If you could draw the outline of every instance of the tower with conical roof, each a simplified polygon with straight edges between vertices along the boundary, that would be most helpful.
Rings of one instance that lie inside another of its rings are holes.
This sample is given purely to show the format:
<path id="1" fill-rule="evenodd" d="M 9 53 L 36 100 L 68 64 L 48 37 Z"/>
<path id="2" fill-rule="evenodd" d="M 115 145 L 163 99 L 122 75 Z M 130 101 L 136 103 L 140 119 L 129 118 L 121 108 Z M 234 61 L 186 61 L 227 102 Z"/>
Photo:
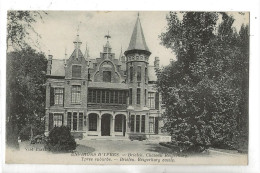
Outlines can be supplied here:
<path id="1" fill-rule="evenodd" d="M 127 76 L 126 83 L 128 84 L 129 88 L 129 107 L 133 109 L 138 111 L 143 110 L 148 110 L 147 106 L 147 102 L 148 80 L 148 71 L 149 57 L 151 53 L 146 43 L 139 16 L 139 13 L 133 30 L 133 31 L 130 42 L 128 48 L 124 53 L 126 57 Z"/>

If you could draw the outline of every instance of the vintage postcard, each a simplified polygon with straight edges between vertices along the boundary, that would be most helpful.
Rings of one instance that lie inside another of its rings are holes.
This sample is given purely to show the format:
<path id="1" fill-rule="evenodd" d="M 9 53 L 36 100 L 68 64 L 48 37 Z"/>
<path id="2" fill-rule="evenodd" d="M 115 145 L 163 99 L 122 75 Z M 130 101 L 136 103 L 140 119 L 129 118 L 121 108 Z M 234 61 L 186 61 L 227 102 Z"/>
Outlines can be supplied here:
<path id="1" fill-rule="evenodd" d="M 249 12 L 243 11 L 231 12 L 227 11 L 221 12 L 163 11 L 24 11 L 8 10 L 7 15 L 6 116 L 6 147 L 5 160 L 6 164 L 31 164 L 114 165 L 248 165 L 248 147 L 249 121 L 248 110 L 249 76 Z"/>

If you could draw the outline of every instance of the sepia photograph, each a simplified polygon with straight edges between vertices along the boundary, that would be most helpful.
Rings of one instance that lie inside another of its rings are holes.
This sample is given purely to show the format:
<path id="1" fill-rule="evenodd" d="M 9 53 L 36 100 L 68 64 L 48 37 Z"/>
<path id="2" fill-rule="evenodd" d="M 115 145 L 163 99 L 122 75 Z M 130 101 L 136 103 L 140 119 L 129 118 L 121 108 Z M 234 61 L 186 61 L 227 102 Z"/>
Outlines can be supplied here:
<path id="1" fill-rule="evenodd" d="M 6 73 L 5 164 L 50 164 L 85 165 L 248 165 L 249 137 L 249 61 L 250 11 L 84 11 L 59 11 L 7 10 Z"/>

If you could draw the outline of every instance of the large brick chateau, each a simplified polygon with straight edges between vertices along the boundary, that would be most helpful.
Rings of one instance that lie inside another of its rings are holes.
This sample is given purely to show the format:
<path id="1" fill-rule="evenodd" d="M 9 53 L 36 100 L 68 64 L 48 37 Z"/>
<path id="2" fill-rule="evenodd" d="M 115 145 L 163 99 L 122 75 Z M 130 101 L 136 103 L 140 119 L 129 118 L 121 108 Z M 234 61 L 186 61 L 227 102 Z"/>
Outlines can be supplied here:
<path id="1" fill-rule="evenodd" d="M 82 43 L 78 34 L 74 43 L 76 47 L 68 59 L 65 54 L 65 59 L 54 59 L 50 54 L 48 59 L 46 97 L 46 118 L 45 129 L 46 135 L 55 126 L 59 126 L 64 125 L 70 127 L 71 131 L 74 135 L 83 137 L 94 136 L 129 136 L 129 134 L 144 134 L 149 137 L 149 136 L 161 133 L 162 121 L 160 117 L 162 112 L 160 95 L 156 92 L 155 83 L 157 79 L 156 74 L 156 69 L 159 68 L 159 58 L 155 56 L 153 65 L 149 65 L 149 58 L 151 53 L 146 43 L 139 17 L 137 17 L 129 45 L 128 49 L 117 58 L 113 52 L 109 40 L 110 36 L 106 34 L 107 41 L 103 48 L 99 58 L 90 58 L 87 47 L 84 56 L 80 48 Z"/>

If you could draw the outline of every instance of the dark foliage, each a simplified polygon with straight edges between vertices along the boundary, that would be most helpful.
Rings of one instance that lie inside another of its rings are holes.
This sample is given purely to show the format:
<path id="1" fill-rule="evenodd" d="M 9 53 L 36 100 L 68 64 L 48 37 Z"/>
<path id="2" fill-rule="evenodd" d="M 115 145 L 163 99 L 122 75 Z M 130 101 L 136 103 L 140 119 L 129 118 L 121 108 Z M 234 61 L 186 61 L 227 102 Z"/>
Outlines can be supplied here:
<path id="1" fill-rule="evenodd" d="M 45 148 L 52 151 L 71 151 L 76 149 L 76 143 L 74 138 L 71 134 L 69 128 L 65 126 L 60 126 L 62 127 L 54 127 L 50 132 L 45 145 Z"/>
<path id="2" fill-rule="evenodd" d="M 30 140 L 31 138 L 31 137 L 39 135 L 42 135 L 44 132 L 44 122 L 41 123 L 43 124 L 39 127 L 34 127 L 30 125 L 28 125 L 22 128 L 20 132 L 19 133 L 19 137 L 21 141 L 23 141 Z"/>
<path id="3" fill-rule="evenodd" d="M 47 60 L 42 53 L 38 53 L 34 50 L 29 47 L 20 51 L 11 52 L 7 54 L 7 68 L 6 79 L 7 83 L 6 90 L 6 106 L 7 120 L 9 124 L 13 124 L 9 127 L 17 129 L 16 135 L 14 133 L 13 136 L 16 136 L 16 140 L 17 140 L 18 135 L 22 129 L 28 126 L 32 127 L 33 129 L 37 129 L 36 134 L 44 132 L 45 98 L 45 80 L 46 82 L 45 72 L 47 65 Z M 8 142 L 9 131 L 13 131 L 14 130 L 7 128 L 7 141 L 8 145 L 13 145 Z M 29 138 L 25 136 L 22 135 L 22 138 Z M 25 128 L 23 133 L 21 134 L 25 134 L 26 130 Z"/>
<path id="4" fill-rule="evenodd" d="M 34 29 L 33 24 L 37 22 L 38 20 L 42 20 L 42 16 L 47 14 L 46 12 L 40 11 L 17 11 L 10 10 L 7 14 L 7 50 L 10 46 L 15 50 L 21 50 L 31 46 L 39 47 L 38 38 L 40 38 L 40 36 Z"/>
<path id="5" fill-rule="evenodd" d="M 166 109 L 164 116 L 165 122 L 164 129 L 172 135 L 173 142 L 180 147 L 180 151 L 190 151 L 200 152 L 209 147 L 212 146 L 230 149 L 239 148 L 240 140 L 248 141 L 248 77 L 249 69 L 248 65 L 249 55 L 249 31 L 248 26 L 242 26 L 238 34 L 232 26 L 234 18 L 225 13 L 201 12 L 187 12 L 179 14 L 171 12 L 167 18 L 168 24 L 167 33 L 162 33 L 160 37 L 163 45 L 173 50 L 177 56 L 177 61 L 172 63 L 159 72 L 157 84 L 158 89 L 162 94 Z M 218 17 L 222 17 L 222 22 L 217 24 Z M 181 14 L 183 19 L 178 19 Z"/>

